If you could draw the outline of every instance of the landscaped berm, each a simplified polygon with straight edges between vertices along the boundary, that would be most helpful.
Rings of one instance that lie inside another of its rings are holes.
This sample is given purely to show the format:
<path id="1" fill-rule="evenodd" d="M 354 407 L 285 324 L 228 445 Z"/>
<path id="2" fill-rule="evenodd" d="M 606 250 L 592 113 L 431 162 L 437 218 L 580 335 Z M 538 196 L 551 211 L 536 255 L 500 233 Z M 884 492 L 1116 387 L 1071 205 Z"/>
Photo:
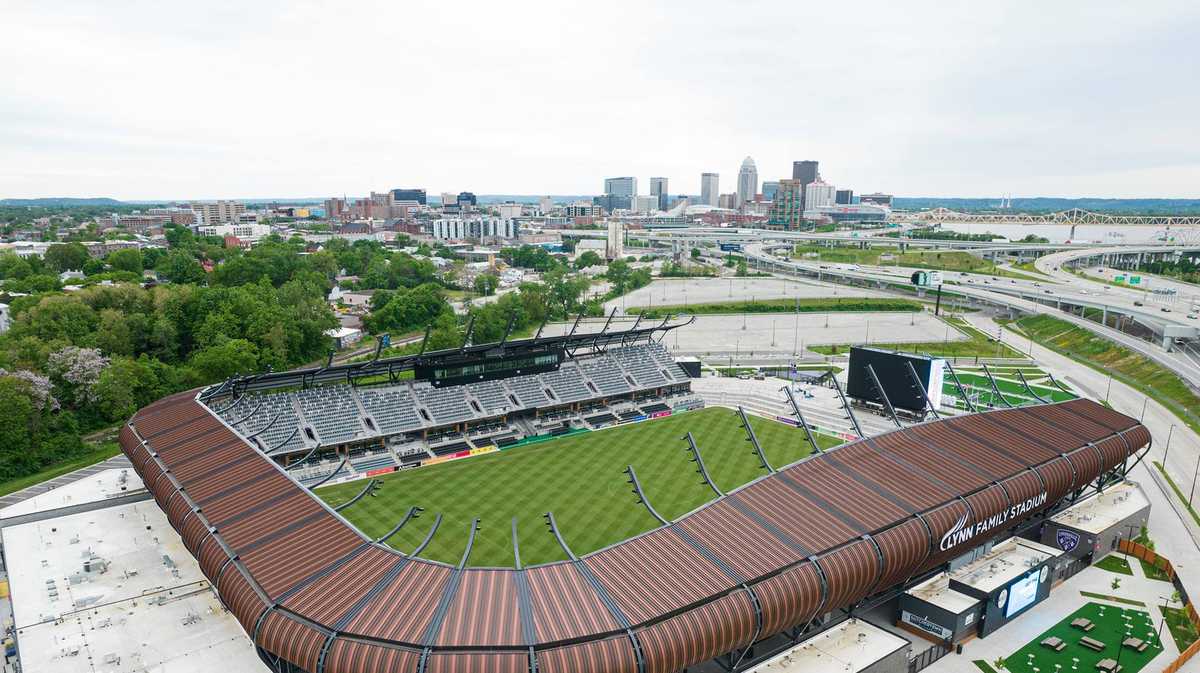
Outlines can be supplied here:
<path id="1" fill-rule="evenodd" d="M 1006 670 L 1015 673 L 1067 673 L 1078 671 L 1092 673 L 1098 670 L 1097 663 L 1105 659 L 1117 662 L 1123 673 L 1137 673 L 1163 650 L 1148 611 L 1132 608 L 1124 608 L 1092 602 L 1085 605 L 1005 659 Z M 1048 638 L 1057 638 L 1067 644 L 1061 651 L 1056 651 L 1041 643 Z M 1146 645 L 1143 651 L 1121 644 L 1130 637 L 1143 641 Z M 1089 620 L 1095 626 L 1087 631 L 1071 624 L 1078 618 Z M 1097 651 L 1080 643 L 1085 637 L 1102 644 L 1104 649 Z"/>
<path id="2" fill-rule="evenodd" d="M 552 511 L 563 536 L 574 552 L 581 555 L 637 535 L 659 525 L 635 496 L 623 470 L 632 464 L 651 504 L 664 518 L 675 519 L 716 497 L 697 471 L 684 436 L 691 431 L 716 486 L 727 491 L 766 474 L 734 411 L 726 408 L 708 408 L 387 475 L 373 497 L 365 497 L 340 512 L 369 536 L 380 537 L 392 529 L 412 505 L 426 511 L 387 541 L 398 550 L 411 552 L 426 538 L 439 512 L 444 518 L 421 557 L 456 564 L 462 560 L 472 519 L 481 519 L 468 565 L 513 567 L 512 519 L 517 517 L 521 560 L 525 566 L 567 558 L 541 516 Z M 811 453 L 802 429 L 751 415 L 751 424 L 769 462 L 777 469 Z M 316 490 L 332 507 L 348 501 L 363 489 L 365 482 L 357 481 Z M 837 445 L 841 440 L 818 434 L 822 448 Z"/>

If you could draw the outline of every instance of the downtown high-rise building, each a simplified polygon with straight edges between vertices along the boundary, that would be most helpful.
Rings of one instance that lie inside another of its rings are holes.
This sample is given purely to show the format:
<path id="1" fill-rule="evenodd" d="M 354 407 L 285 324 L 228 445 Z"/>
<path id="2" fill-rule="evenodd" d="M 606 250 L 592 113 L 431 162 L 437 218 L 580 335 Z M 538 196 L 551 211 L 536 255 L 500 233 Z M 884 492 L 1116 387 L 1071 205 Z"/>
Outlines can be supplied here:
<path id="1" fill-rule="evenodd" d="M 853 203 L 853 190 L 849 189 L 840 189 L 836 191 L 835 198 L 835 205 L 848 205 Z"/>
<path id="2" fill-rule="evenodd" d="M 780 185 L 780 181 L 764 181 L 762 184 L 761 192 L 763 195 L 765 201 L 773 201 Z"/>
<path id="3" fill-rule="evenodd" d="M 618 177 L 605 179 L 604 184 L 604 194 L 613 196 L 630 197 L 637 195 L 637 182 L 636 177 L 630 177 Z"/>
<path id="4" fill-rule="evenodd" d="M 747 156 L 742 163 L 739 171 L 738 176 L 735 206 L 739 208 L 746 202 L 754 199 L 757 193 L 758 185 L 758 176 L 756 166 L 752 157 Z"/>
<path id="5" fill-rule="evenodd" d="M 786 230 L 793 230 L 798 229 L 803 220 L 803 212 L 802 205 L 804 189 L 799 180 L 791 179 L 783 179 L 778 182 L 768 217 L 768 227 Z"/>
<path id="6" fill-rule="evenodd" d="M 805 188 L 808 184 L 817 181 L 819 177 L 818 162 L 811 160 L 793 161 L 793 167 L 792 178 L 800 183 L 800 197 L 801 211 L 805 210 L 809 207 L 805 201 L 806 197 Z"/>
<path id="7" fill-rule="evenodd" d="M 668 201 L 668 179 L 665 177 L 650 177 L 650 195 L 657 197 L 657 208 L 660 210 L 666 210 Z"/>
<path id="8" fill-rule="evenodd" d="M 717 206 L 719 202 L 719 174 L 715 173 L 702 173 L 701 180 L 701 202 L 706 205 L 713 206 Z"/>
<path id="9" fill-rule="evenodd" d="M 804 192 L 803 207 L 806 212 L 816 209 L 835 205 L 836 189 L 834 185 L 830 185 L 818 179 L 815 181 L 804 185 Z"/>
<path id="10" fill-rule="evenodd" d="M 219 200 L 214 202 L 196 203 L 191 204 L 190 208 L 195 215 L 196 225 L 214 225 L 232 222 L 236 222 L 241 214 L 245 212 L 245 205 L 240 202 L 225 200 Z"/>

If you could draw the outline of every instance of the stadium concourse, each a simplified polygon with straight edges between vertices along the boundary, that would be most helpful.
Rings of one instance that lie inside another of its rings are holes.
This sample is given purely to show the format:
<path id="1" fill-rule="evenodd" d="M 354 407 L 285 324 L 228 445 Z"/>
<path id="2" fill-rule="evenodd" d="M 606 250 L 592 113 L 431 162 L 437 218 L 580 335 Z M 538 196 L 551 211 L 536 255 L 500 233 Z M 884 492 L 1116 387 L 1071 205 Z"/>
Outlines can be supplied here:
<path id="1" fill-rule="evenodd" d="M 468 567 L 471 541 L 459 564 L 436 563 L 365 536 L 311 492 L 311 487 L 339 476 L 367 445 L 390 456 L 398 445 L 429 462 L 491 446 L 525 432 L 588 422 L 597 415 L 658 414 L 694 402 L 686 375 L 652 340 L 673 325 L 487 344 L 387 360 L 246 377 L 161 400 L 138 412 L 120 432 L 121 447 L 191 554 L 272 670 L 290 673 L 595 671 L 669 673 L 728 654 L 740 664 L 754 644 L 782 632 L 794 639 L 839 621 L 859 606 L 940 572 L 948 563 L 1059 511 L 1089 491 L 1120 478 L 1151 436 L 1137 421 L 1086 399 L 1000 410 L 922 423 L 845 444 L 765 475 L 649 532 L 579 557 L 553 528 L 569 560 L 528 567 L 496 568 Z M 303 484 L 285 465 L 303 465 L 324 450 L 341 457 L 334 470 Z M 437 454 L 446 441 L 460 444 L 455 454 Z"/>

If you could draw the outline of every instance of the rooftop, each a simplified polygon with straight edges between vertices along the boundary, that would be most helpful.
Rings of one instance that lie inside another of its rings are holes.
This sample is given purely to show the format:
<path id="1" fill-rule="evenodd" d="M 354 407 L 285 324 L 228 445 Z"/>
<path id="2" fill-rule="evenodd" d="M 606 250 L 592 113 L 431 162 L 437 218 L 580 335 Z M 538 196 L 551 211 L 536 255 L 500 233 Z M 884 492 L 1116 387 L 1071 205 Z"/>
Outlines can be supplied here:
<path id="1" fill-rule="evenodd" d="M 96 510 L 7 527 L 2 530 L 22 670 L 28 673 L 81 673 L 129 671 L 199 673 L 212 670 L 214 660 L 228 673 L 262 671 L 262 664 L 238 622 L 226 610 L 154 500 L 107 507 L 102 502 L 123 470 L 110 470 L 40 496 L 41 503 L 25 507 L 30 511 L 86 502 L 99 502 Z M 131 470 L 126 485 L 139 481 Z"/>
<path id="2" fill-rule="evenodd" d="M 979 599 L 955 591 L 949 587 L 949 574 L 942 573 L 906 591 L 909 595 L 954 614 L 960 614 L 972 608 L 979 603 Z"/>
<path id="3" fill-rule="evenodd" d="M 807 640 L 760 665 L 750 669 L 749 673 L 856 673 L 866 669 L 881 659 L 899 650 L 910 647 L 910 642 L 862 620 L 849 619 Z"/>
<path id="4" fill-rule="evenodd" d="M 1069 507 L 1052 518 L 1054 522 L 1082 531 L 1097 534 L 1126 519 L 1149 505 L 1149 500 L 1137 483 L 1125 481 L 1109 488 L 1102 493 Z"/>
<path id="5" fill-rule="evenodd" d="M 1048 559 L 1061 555 L 1062 551 L 1021 538 L 1012 538 L 997 544 L 985 555 L 949 573 L 949 577 L 988 594 Z"/>
<path id="6" fill-rule="evenodd" d="M 19 516 L 103 501 L 143 490 L 143 482 L 132 468 L 104 470 L 95 474 L 32 497 L 0 510 L 0 520 Z"/>

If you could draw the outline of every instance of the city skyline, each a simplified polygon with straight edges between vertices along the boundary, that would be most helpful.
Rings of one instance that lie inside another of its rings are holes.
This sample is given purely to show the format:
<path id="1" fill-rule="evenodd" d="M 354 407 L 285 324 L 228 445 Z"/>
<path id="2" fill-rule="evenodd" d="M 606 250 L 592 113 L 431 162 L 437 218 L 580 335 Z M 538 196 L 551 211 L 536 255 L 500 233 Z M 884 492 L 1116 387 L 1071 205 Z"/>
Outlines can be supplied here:
<path id="1" fill-rule="evenodd" d="M 353 6 L 220 3 L 202 17 L 171 2 L 150 6 L 16 4 L 1 10 L 7 24 L 17 27 L 0 47 L 0 55 L 23 65 L 0 74 L 0 198 L 68 196 L 136 200 L 327 195 L 420 184 L 431 194 L 466 189 L 485 194 L 589 194 L 605 175 L 663 176 L 690 192 L 702 170 L 732 176 L 747 153 L 756 159 L 760 183 L 786 178 L 796 157 L 819 157 L 830 169 L 829 182 L 864 190 L 935 197 L 1017 194 L 1070 197 L 1189 197 L 1200 182 L 1200 133 L 1190 119 L 1200 93 L 1185 85 L 1198 62 L 1189 38 L 1200 26 L 1200 8 L 1182 3 L 1104 7 L 1017 5 L 948 8 L 934 4 L 894 7 L 883 2 L 814 12 L 796 6 L 767 4 L 731 16 L 715 3 L 699 3 L 682 14 L 667 4 L 592 7 L 410 4 Z M 579 82 L 630 78 L 630 83 L 588 96 L 569 95 Z M 495 103 L 486 106 L 438 104 L 447 81 L 461 94 Z M 775 85 L 784 72 L 809 84 L 802 92 Z M 392 41 L 396 25 L 421 26 Z M 804 50 L 792 48 L 803 24 Z"/>

